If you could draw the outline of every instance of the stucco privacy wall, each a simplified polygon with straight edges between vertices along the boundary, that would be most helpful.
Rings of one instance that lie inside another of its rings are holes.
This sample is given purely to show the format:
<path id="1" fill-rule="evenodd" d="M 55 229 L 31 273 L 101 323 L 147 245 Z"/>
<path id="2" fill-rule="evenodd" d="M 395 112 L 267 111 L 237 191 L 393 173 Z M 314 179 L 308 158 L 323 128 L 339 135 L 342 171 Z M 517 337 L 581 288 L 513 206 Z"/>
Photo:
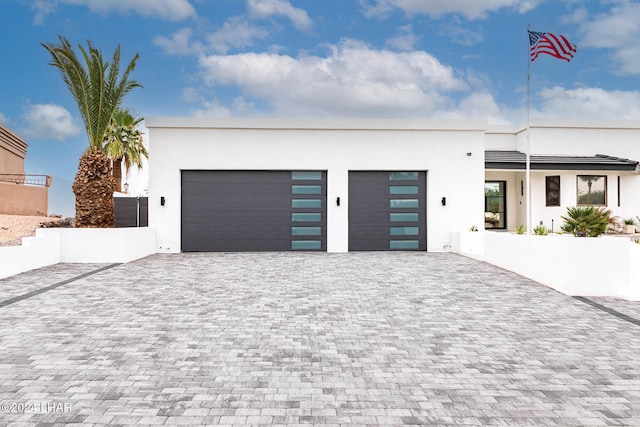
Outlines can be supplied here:
<path id="1" fill-rule="evenodd" d="M 146 123 L 149 130 L 150 157 L 149 162 L 149 226 L 157 229 L 158 252 L 180 252 L 181 202 L 181 170 L 327 170 L 327 249 L 331 252 L 348 251 L 348 171 L 427 170 L 427 246 L 430 251 L 443 250 L 450 242 L 450 231 L 483 225 L 484 141 L 485 122 L 463 121 L 362 120 L 210 119 L 185 118 L 147 118 Z M 336 206 L 336 197 L 341 197 L 341 206 Z M 160 197 L 165 197 L 165 206 L 160 205 Z M 441 204 L 442 197 L 446 197 L 446 207 Z"/>
<path id="2" fill-rule="evenodd" d="M 48 188 L 24 185 L 19 185 L 12 183 L 0 182 L 0 212 L 4 214 L 17 215 L 39 215 L 46 216 L 48 213 Z"/>

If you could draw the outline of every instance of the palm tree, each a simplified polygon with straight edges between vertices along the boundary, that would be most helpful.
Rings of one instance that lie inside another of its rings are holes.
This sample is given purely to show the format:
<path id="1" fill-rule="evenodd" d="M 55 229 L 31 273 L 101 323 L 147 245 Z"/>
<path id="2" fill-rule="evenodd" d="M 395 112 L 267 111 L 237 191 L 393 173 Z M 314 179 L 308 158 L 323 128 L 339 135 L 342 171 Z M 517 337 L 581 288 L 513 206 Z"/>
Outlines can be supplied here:
<path id="1" fill-rule="evenodd" d="M 107 131 L 105 143 L 105 151 L 112 160 L 113 164 L 114 191 L 121 192 L 122 170 L 122 164 L 124 161 L 125 171 L 125 176 L 128 176 L 129 170 L 132 165 L 142 169 L 142 165 L 143 158 L 148 158 L 148 152 L 143 143 L 142 132 L 135 127 L 144 119 L 141 117 L 135 118 L 128 109 L 118 109 L 115 113 L 111 123 Z"/>
<path id="2" fill-rule="evenodd" d="M 113 178 L 111 174 L 111 161 L 104 151 L 105 135 L 116 111 L 120 108 L 123 98 L 133 89 L 142 85 L 128 77 L 135 67 L 140 55 L 136 54 L 120 77 L 120 45 L 116 47 L 111 62 L 105 61 L 100 50 L 93 45 L 91 41 L 87 41 L 87 50 L 80 45 L 81 58 L 77 56 L 68 40 L 58 35 L 60 44 L 46 43 L 40 44 L 50 53 L 52 60 L 51 65 L 57 68 L 70 93 L 76 102 L 88 136 L 89 148 L 80 158 L 78 171 L 72 187 L 76 198 L 76 219 L 75 223 L 77 227 L 114 227 L 113 198 Z"/>

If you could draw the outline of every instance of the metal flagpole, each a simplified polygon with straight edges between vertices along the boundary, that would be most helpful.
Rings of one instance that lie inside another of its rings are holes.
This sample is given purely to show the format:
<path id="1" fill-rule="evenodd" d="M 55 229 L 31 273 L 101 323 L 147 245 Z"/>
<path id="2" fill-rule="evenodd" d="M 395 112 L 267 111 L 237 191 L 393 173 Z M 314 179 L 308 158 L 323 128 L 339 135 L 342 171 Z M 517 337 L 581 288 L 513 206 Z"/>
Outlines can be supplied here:
<path id="1" fill-rule="evenodd" d="M 526 221 L 527 233 L 531 235 L 531 182 L 530 159 L 531 148 L 530 141 L 530 88 L 531 84 L 530 71 L 531 62 L 530 49 L 530 40 L 529 42 L 527 60 L 527 105 L 526 151 L 525 181 L 526 183 Z M 527 38 L 529 38 L 530 24 L 527 25 Z"/>

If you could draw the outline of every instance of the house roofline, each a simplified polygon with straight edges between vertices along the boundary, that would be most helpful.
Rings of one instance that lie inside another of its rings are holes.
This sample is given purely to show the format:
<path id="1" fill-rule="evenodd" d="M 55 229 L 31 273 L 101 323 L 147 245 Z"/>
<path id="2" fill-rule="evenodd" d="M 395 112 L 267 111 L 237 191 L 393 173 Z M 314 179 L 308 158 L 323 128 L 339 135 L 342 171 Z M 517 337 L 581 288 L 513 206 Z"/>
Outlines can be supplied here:
<path id="1" fill-rule="evenodd" d="M 486 132 L 488 125 L 486 120 L 438 120 L 416 119 L 294 119 L 272 118 L 205 118 L 183 117 L 149 117 L 145 119 L 145 126 L 150 129 L 159 128 L 197 128 L 220 129 L 293 130 L 383 130 L 394 131 L 398 130 L 415 131 L 471 131 Z"/>

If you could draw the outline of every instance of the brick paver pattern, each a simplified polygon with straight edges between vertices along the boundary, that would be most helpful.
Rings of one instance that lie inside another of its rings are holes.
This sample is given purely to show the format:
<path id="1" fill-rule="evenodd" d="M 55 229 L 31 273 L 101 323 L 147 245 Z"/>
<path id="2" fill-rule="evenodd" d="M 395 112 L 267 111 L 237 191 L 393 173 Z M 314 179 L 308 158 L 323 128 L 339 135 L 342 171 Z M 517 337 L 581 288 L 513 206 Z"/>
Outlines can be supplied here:
<path id="1" fill-rule="evenodd" d="M 338 254 L 289 253 L 215 254 L 157 255 L 115 267 L 0 308 L 0 425 L 131 424 L 154 425 L 412 425 L 582 426 L 615 425 L 640 426 L 640 327 L 517 275 L 469 258 L 443 253 L 360 253 Z M 11 297 L 50 284 L 101 266 L 60 265 L 0 280 L 0 296 Z M 630 315 L 640 313 L 638 303 L 598 298 L 598 302 Z"/>

